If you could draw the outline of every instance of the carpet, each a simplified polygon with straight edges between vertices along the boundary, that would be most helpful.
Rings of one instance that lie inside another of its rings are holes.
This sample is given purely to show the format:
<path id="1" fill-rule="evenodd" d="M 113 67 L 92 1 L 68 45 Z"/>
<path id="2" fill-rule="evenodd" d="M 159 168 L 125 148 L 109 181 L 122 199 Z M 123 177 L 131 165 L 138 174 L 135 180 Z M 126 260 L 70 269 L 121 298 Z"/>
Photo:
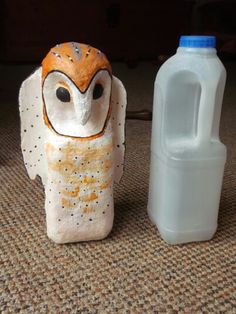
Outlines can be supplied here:
<path id="1" fill-rule="evenodd" d="M 0 66 L 3 79 L 1 83 L 0 122 L 0 224 L 1 228 L 0 253 L 0 313 L 7 313 L 231 313 L 236 313 L 236 147 L 235 64 L 227 64 L 228 76 L 221 121 L 221 138 L 228 150 L 219 214 L 219 227 L 212 241 L 174 246 L 167 245 L 161 238 L 157 230 L 149 221 L 146 210 L 147 206 L 151 121 L 128 120 L 126 127 L 126 150 L 125 173 L 120 184 L 115 186 L 115 218 L 113 230 L 107 238 L 101 241 L 61 245 L 56 244 L 46 237 L 44 202 L 44 193 L 40 180 L 31 181 L 26 174 L 20 149 L 19 118 L 16 98 L 19 84 L 32 70 L 32 66 Z M 157 68 L 149 63 L 140 63 L 137 68 L 131 70 L 122 64 L 114 64 L 114 72 L 124 83 L 128 90 L 128 110 L 151 109 L 152 105 L 153 82 Z"/>

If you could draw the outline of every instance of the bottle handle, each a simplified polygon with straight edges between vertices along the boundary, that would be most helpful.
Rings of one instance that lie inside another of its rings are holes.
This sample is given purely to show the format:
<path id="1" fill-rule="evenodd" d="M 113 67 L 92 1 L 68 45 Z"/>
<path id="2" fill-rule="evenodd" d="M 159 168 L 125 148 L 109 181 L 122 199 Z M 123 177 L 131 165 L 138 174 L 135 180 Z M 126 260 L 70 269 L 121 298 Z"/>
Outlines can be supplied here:
<path id="1" fill-rule="evenodd" d="M 215 100 L 216 90 L 215 86 L 207 84 L 201 84 L 201 92 L 199 104 L 199 108 L 197 124 L 197 138 L 196 136 L 198 146 L 201 145 L 207 144 L 211 141 L 212 133 L 212 128 L 214 116 L 215 104 Z"/>

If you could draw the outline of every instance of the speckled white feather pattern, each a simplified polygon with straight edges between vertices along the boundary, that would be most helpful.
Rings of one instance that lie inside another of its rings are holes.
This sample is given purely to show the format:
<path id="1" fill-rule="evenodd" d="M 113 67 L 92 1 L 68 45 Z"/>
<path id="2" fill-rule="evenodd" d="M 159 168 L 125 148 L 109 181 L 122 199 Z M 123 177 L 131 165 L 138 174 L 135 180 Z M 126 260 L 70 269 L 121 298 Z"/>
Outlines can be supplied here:
<path id="1" fill-rule="evenodd" d="M 47 139 L 45 143 L 45 147 L 48 175 L 45 187 L 46 200 L 45 201 L 45 207 L 47 215 L 47 228 L 48 236 L 56 242 L 71 242 L 105 238 L 112 228 L 114 212 L 113 197 L 113 145 L 110 121 L 103 136 L 89 141 L 79 141 L 75 139 L 67 138 L 59 136 L 48 131 Z"/>
<path id="2" fill-rule="evenodd" d="M 46 168 L 46 163 L 44 147 L 44 143 L 46 136 L 46 127 L 44 123 L 43 116 L 42 90 L 41 83 L 41 66 L 28 78 L 23 82 L 20 89 L 19 98 L 19 105 L 21 124 L 21 145 L 24 161 L 25 166 L 29 175 L 30 179 L 35 179 L 38 174 L 41 177 L 43 182 L 46 180 L 47 173 Z"/>

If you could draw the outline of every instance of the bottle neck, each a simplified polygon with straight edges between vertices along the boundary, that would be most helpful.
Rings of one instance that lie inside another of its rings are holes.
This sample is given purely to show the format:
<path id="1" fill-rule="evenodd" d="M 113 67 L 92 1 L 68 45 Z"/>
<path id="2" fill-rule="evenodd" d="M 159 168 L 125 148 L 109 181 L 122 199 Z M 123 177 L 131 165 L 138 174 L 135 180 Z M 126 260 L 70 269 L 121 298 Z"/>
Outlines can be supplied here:
<path id="1" fill-rule="evenodd" d="M 177 50 L 177 54 L 189 54 L 205 56 L 215 56 L 216 54 L 216 49 L 214 48 L 196 48 L 182 47 L 178 47 Z"/>

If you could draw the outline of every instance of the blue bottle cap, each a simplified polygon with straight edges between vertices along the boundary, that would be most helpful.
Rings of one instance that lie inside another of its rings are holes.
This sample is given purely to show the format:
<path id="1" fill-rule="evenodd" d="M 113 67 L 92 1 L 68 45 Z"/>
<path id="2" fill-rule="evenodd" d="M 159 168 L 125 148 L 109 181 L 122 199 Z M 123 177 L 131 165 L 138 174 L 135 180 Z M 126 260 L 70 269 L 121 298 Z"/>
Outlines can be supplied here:
<path id="1" fill-rule="evenodd" d="M 215 36 L 181 36 L 180 39 L 179 43 L 179 47 L 198 48 L 215 48 L 216 44 L 216 40 Z"/>

